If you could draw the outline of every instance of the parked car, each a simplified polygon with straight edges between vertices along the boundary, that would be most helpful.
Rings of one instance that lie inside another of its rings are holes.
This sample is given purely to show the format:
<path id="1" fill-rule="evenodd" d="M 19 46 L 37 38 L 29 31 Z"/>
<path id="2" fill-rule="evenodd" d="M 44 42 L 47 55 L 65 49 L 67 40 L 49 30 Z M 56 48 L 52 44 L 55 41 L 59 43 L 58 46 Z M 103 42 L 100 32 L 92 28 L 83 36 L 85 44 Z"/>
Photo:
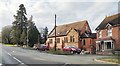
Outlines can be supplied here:
<path id="1" fill-rule="evenodd" d="M 37 50 L 46 51 L 44 50 L 49 50 L 48 46 L 44 44 L 37 44 L 35 49 Z"/>
<path id="2" fill-rule="evenodd" d="M 65 46 L 63 49 L 63 51 L 69 51 L 74 54 L 75 53 L 80 54 L 81 50 L 75 46 Z"/>

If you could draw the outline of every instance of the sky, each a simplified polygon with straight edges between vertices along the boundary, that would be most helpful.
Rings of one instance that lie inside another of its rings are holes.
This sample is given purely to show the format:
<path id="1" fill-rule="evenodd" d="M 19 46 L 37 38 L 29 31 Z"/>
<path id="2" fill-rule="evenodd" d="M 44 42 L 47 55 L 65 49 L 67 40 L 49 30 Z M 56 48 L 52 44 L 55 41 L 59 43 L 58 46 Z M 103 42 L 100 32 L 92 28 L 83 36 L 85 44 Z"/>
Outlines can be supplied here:
<path id="1" fill-rule="evenodd" d="M 117 14 L 118 12 L 118 4 L 119 0 L 64 0 L 66 1 L 62 0 L 0 0 L 0 32 L 2 28 L 3 27 L 8 25 L 12 25 L 12 23 L 14 20 L 13 14 L 14 15 L 16 15 L 16 11 L 19 9 L 19 5 L 22 4 L 24 4 L 25 7 L 27 12 L 27 18 L 30 18 L 31 14 L 33 16 L 33 20 L 38 29 L 41 29 L 39 28 L 47 26 L 50 32 L 53 29 L 54 25 L 54 16 L 56 13 L 57 17 L 57 25 L 59 25 L 71 23 L 80 21 L 87 20 L 92 31 L 93 32 L 95 32 L 95 28 L 99 25 L 106 16 L 111 16 L 109 15 Z"/>

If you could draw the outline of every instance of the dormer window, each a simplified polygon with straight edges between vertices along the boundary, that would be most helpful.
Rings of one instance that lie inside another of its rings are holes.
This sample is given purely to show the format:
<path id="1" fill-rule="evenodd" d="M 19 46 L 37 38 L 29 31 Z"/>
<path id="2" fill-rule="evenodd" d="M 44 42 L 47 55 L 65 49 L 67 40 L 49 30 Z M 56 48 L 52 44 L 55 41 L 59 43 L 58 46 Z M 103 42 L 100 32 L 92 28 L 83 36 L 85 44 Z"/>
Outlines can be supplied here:
<path id="1" fill-rule="evenodd" d="M 99 33 L 99 38 L 103 37 L 102 36 L 102 31 L 97 32 Z"/>
<path id="2" fill-rule="evenodd" d="M 112 30 L 111 26 L 108 26 L 108 36 L 112 36 Z"/>
<path id="3" fill-rule="evenodd" d="M 112 28 L 110 23 L 109 22 L 106 26 L 107 30 L 107 34 L 108 36 L 112 36 Z"/>

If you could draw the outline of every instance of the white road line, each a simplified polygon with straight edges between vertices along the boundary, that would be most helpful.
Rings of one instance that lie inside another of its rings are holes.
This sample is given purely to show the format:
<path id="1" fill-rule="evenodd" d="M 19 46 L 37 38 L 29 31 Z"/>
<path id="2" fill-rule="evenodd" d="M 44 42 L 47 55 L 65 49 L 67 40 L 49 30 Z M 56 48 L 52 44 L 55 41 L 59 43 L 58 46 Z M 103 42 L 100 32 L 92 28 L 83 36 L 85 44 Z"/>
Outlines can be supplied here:
<path id="1" fill-rule="evenodd" d="M 17 61 L 21 64 L 25 64 L 23 62 L 19 60 L 15 57 L 14 57 L 9 53 L 7 51 L 7 54 Z"/>
<path id="2" fill-rule="evenodd" d="M 19 60 L 15 57 L 12 58 L 16 60 L 20 63 L 23 64 L 25 64 Z"/>
<path id="3" fill-rule="evenodd" d="M 9 52 L 8 55 L 12 56 Z"/>

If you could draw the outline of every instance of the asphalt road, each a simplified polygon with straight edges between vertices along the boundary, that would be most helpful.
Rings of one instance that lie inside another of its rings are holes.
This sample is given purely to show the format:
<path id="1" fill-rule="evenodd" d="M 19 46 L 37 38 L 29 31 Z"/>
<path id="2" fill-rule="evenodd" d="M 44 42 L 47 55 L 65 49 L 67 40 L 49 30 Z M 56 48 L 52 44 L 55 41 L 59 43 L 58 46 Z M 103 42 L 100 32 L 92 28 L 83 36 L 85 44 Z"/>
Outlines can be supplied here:
<path id="1" fill-rule="evenodd" d="M 2 47 L 2 63 L 3 65 L 6 64 L 5 66 L 7 66 L 7 65 L 10 66 L 10 65 L 13 66 L 13 64 L 16 65 L 29 66 L 27 65 L 31 66 L 29 65 L 33 66 L 34 65 L 42 66 L 42 64 L 45 64 L 50 66 L 50 65 L 54 66 L 58 65 L 56 66 L 67 66 L 69 64 L 108 64 L 106 63 L 105 63 L 93 61 L 93 59 L 102 57 L 106 57 L 106 56 L 90 55 L 56 55 L 45 53 L 39 51 L 33 50 L 23 49 L 19 47 L 2 46 L 1 46 L 0 47 Z"/>

